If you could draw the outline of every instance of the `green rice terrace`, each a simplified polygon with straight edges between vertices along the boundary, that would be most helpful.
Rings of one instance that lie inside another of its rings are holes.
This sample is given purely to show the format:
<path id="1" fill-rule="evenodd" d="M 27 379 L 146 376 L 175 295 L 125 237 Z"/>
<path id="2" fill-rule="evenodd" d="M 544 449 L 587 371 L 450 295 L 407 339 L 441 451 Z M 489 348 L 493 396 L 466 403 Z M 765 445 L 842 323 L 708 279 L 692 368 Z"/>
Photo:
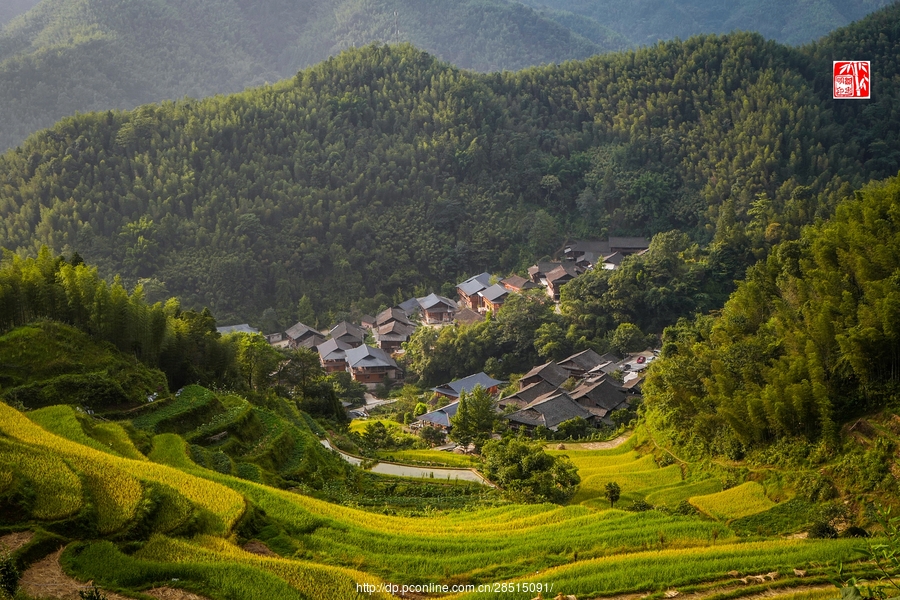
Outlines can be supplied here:
<path id="1" fill-rule="evenodd" d="M 874 575 L 874 565 L 859 561 L 860 539 L 803 539 L 816 514 L 815 504 L 803 498 L 778 469 L 749 470 L 730 465 L 685 462 L 657 447 L 643 427 L 616 446 L 572 443 L 547 445 L 548 454 L 568 456 L 582 479 L 575 497 L 566 505 L 512 503 L 487 486 L 377 476 L 351 466 L 321 445 L 324 429 L 286 402 L 253 403 L 240 396 L 190 385 L 177 394 L 118 414 L 115 421 L 88 416 L 72 406 L 60 405 L 22 412 L 0 402 L 0 537 L 23 575 L 17 598 L 47 597 L 35 580 L 39 568 L 76 587 L 91 580 L 106 593 L 135 598 L 192 592 L 211 599 L 302 599 L 389 598 L 405 585 L 443 592 L 414 597 L 494 598 L 551 598 L 562 592 L 580 598 L 663 598 L 685 593 L 695 598 L 755 597 L 762 592 L 811 600 L 838 597 L 832 582 L 841 563 L 844 577 Z M 478 468 L 477 459 L 429 450 L 403 450 L 386 457 L 396 462 Z M 611 504 L 607 484 L 617 483 L 621 495 Z"/>

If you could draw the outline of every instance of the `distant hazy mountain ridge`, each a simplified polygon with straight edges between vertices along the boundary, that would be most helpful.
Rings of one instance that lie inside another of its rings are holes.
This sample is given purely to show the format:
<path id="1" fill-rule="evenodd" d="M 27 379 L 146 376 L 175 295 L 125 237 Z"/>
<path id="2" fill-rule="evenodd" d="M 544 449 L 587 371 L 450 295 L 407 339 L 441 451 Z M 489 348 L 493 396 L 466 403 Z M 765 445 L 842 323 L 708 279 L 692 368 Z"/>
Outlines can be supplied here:
<path id="1" fill-rule="evenodd" d="M 484 71 L 511 69 L 581 58 L 625 46 L 613 34 L 607 43 L 599 33 L 591 41 L 521 4 L 498 0 L 453 2 L 397 0 L 344 0 L 336 3 L 314 0 L 291 2 L 284 0 L 46 0 L 0 31 L 0 150 L 18 144 L 30 133 L 76 112 L 122 108 L 186 96 L 199 97 L 240 91 L 246 87 L 283 79 L 348 47 L 364 45 L 373 41 L 412 43 L 460 67 Z"/>

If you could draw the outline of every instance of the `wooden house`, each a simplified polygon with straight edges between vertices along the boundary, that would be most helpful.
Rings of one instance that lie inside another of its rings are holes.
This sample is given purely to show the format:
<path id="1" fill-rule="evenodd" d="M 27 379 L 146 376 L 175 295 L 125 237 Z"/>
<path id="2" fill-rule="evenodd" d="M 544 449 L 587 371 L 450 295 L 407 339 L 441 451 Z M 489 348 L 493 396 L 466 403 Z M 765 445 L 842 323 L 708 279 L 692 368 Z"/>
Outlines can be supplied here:
<path id="1" fill-rule="evenodd" d="M 477 311 L 482 307 L 482 300 L 478 293 L 490 286 L 490 275 L 485 272 L 470 278 L 458 284 L 457 289 L 460 301 L 458 305 Z"/>
<path id="2" fill-rule="evenodd" d="M 378 347 L 388 353 L 391 354 L 401 349 L 403 343 L 409 340 L 409 338 L 415 330 L 415 326 L 394 320 L 378 327 L 375 331 L 375 338 Z"/>
<path id="3" fill-rule="evenodd" d="M 433 293 L 425 297 L 418 299 L 418 303 L 421 308 L 424 322 L 428 324 L 445 324 L 452 323 L 455 315 L 458 310 L 458 306 L 456 302 L 448 298 Z"/>
<path id="4" fill-rule="evenodd" d="M 492 395 L 496 393 L 503 382 L 492 378 L 483 372 L 481 372 L 431 389 L 436 393 L 455 400 L 463 393 L 468 393 L 475 389 L 476 386 L 480 386 Z"/>
<path id="5" fill-rule="evenodd" d="M 541 380 L 545 381 L 550 384 L 555 388 L 561 386 L 568 378 L 568 374 L 555 363 L 552 361 L 533 368 L 519 380 L 520 390 L 528 386 Z"/>
<path id="6" fill-rule="evenodd" d="M 286 336 L 290 341 L 291 348 L 305 348 L 310 349 L 314 348 L 325 341 L 325 336 L 318 331 L 300 322 L 294 325 L 285 331 Z"/>
<path id="7" fill-rule="evenodd" d="M 329 331 L 330 338 L 340 341 L 353 347 L 361 346 L 364 342 L 365 336 L 365 331 L 361 328 L 344 321 L 339 323 Z"/>
<path id="8" fill-rule="evenodd" d="M 503 417 L 508 421 L 511 428 L 531 432 L 538 426 L 543 426 L 552 431 L 556 431 L 560 423 L 579 417 L 593 424 L 595 420 L 594 415 L 571 398 L 568 393 L 563 390 L 556 390 L 536 399 L 521 409 Z"/>
<path id="9" fill-rule="evenodd" d="M 346 371 L 348 367 L 345 353 L 353 347 L 336 339 L 329 339 L 316 347 L 320 357 L 320 364 L 327 373 Z"/>
<path id="10" fill-rule="evenodd" d="M 346 359 L 349 371 L 354 381 L 365 384 L 370 390 L 382 383 L 390 383 L 400 378 L 400 371 L 397 364 L 384 350 L 369 346 L 364 345 L 346 350 Z"/>
<path id="11" fill-rule="evenodd" d="M 481 298 L 482 312 L 497 312 L 504 303 L 510 292 L 507 288 L 499 284 L 495 284 L 477 293 Z"/>

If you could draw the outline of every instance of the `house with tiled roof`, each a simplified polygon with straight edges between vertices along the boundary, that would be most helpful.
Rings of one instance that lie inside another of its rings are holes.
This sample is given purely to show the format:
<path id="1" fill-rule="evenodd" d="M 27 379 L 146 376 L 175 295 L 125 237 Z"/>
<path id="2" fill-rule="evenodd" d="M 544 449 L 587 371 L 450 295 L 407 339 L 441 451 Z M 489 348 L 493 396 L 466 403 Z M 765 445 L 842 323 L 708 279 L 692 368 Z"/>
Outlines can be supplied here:
<path id="1" fill-rule="evenodd" d="M 484 321 L 485 317 L 481 314 L 467 307 L 464 307 L 457 312 L 454 317 L 454 323 L 465 325 L 470 325 Z"/>
<path id="2" fill-rule="evenodd" d="M 325 341 L 325 336 L 318 331 L 300 322 L 285 330 L 285 335 L 290 341 L 291 347 L 296 348 L 300 347 L 310 349 L 314 348 Z"/>
<path id="3" fill-rule="evenodd" d="M 451 419 L 457 413 L 459 405 L 459 401 L 455 401 L 443 407 L 419 416 L 418 418 L 411 426 L 417 429 L 426 426 L 430 426 L 439 428 L 445 431 L 449 431 L 452 428 Z"/>
<path id="4" fill-rule="evenodd" d="M 392 382 L 400 378 L 400 371 L 396 362 L 383 349 L 363 345 L 346 351 L 347 369 L 355 381 L 365 384 L 370 390 L 380 384 Z"/>
<path id="5" fill-rule="evenodd" d="M 486 390 L 489 394 L 495 394 L 498 390 L 498 386 L 504 382 L 497 380 L 482 372 L 460 379 L 453 381 L 431 389 L 431 390 L 440 395 L 453 399 L 458 398 L 463 392 L 468 393 L 475 389 L 476 386 L 480 386 Z"/>
<path id="6" fill-rule="evenodd" d="M 365 330 L 343 320 L 330 330 L 329 334 L 331 338 L 340 341 L 353 347 L 357 347 L 363 344 L 365 337 Z"/>
<path id="7" fill-rule="evenodd" d="M 570 261 L 564 261 L 546 274 L 541 283 L 547 287 L 548 294 L 554 301 L 558 301 L 560 297 L 560 291 L 563 285 L 564 285 L 585 271 Z"/>
<path id="8" fill-rule="evenodd" d="M 650 243 L 649 239 L 642 237 L 609 237 L 609 253 L 618 252 L 627 255 L 634 254 L 649 249 Z"/>
<path id="9" fill-rule="evenodd" d="M 583 351 L 572 355 L 558 362 L 558 366 L 565 371 L 569 377 L 582 378 L 589 372 L 605 362 L 598 353 L 591 349 L 587 349 Z"/>
<path id="10" fill-rule="evenodd" d="M 501 398 L 498 402 L 498 407 L 501 411 L 505 411 L 510 407 L 520 409 L 527 405 L 538 397 L 545 395 L 559 388 L 542 379 L 539 380 L 522 388 L 515 393 Z"/>
<path id="11" fill-rule="evenodd" d="M 346 359 L 346 351 L 352 349 L 351 345 L 341 341 L 332 338 L 324 342 L 315 348 L 319 354 L 321 365 L 327 373 L 346 371 L 348 366 Z"/>
<path id="12" fill-rule="evenodd" d="M 502 417 L 508 421 L 511 428 L 519 430 L 524 429 L 530 432 L 541 425 L 552 431 L 556 431 L 560 423 L 579 417 L 591 423 L 595 421 L 594 415 L 571 398 L 568 393 L 563 390 L 556 390 L 536 399 L 521 409 Z"/>
<path id="13" fill-rule="evenodd" d="M 569 392 L 572 399 L 596 416 L 600 420 L 611 423 L 606 417 L 613 411 L 628 407 L 627 396 L 619 384 L 608 377 L 591 382 L 584 382 Z"/>
<path id="14" fill-rule="evenodd" d="M 477 311 L 482 307 L 481 298 L 477 293 L 490 286 L 490 274 L 485 272 L 470 278 L 462 282 L 457 285 L 457 290 L 459 297 L 459 305 Z"/>
<path id="15" fill-rule="evenodd" d="M 540 380 L 544 380 L 555 387 L 561 386 L 568 378 L 568 374 L 555 363 L 551 361 L 542 365 L 536 366 L 523 376 L 519 381 L 520 389 L 525 387 Z"/>
<path id="16" fill-rule="evenodd" d="M 530 280 L 518 275 L 513 275 L 500 281 L 501 286 L 502 285 L 512 292 L 519 293 L 531 289 L 537 288 L 537 284 Z"/>
<path id="17" fill-rule="evenodd" d="M 393 353 L 401 349 L 402 344 L 407 341 L 415 330 L 415 326 L 397 321 L 391 321 L 378 327 L 375 331 L 375 338 L 377 346 L 386 352 Z"/>
<path id="18" fill-rule="evenodd" d="M 418 299 L 418 303 L 421 308 L 424 322 L 428 324 L 444 324 L 453 322 L 454 317 L 459 308 L 457 302 L 445 297 L 433 293 L 425 297 Z"/>
<path id="19" fill-rule="evenodd" d="M 477 293 L 482 299 L 481 303 L 484 312 L 497 312 L 503 304 L 511 292 L 505 287 L 499 284 L 495 284 Z"/>
<path id="20" fill-rule="evenodd" d="M 377 314 L 375 320 L 376 328 L 393 322 L 398 322 L 404 325 L 410 326 L 412 324 L 406 311 L 398 307 L 390 307 Z"/>

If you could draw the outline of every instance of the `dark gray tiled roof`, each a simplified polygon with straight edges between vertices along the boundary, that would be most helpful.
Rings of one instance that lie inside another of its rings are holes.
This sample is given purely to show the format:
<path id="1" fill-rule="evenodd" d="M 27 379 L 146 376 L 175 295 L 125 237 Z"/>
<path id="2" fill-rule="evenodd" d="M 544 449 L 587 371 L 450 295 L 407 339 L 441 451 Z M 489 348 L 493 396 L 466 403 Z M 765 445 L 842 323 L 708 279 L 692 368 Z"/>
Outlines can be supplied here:
<path id="1" fill-rule="evenodd" d="M 490 285 L 490 275 L 485 272 L 470 278 L 458 284 L 457 288 L 463 291 L 466 295 L 470 296 L 486 288 Z"/>
<path id="2" fill-rule="evenodd" d="M 381 326 L 392 321 L 396 321 L 409 326 L 411 323 L 408 317 L 408 313 L 399 307 L 391 307 L 379 313 L 376 317 L 376 325 Z"/>
<path id="3" fill-rule="evenodd" d="M 297 340 L 312 335 L 318 335 L 324 338 L 318 331 L 300 322 L 299 322 L 286 330 L 285 334 L 293 340 Z"/>
<path id="4" fill-rule="evenodd" d="M 615 410 L 624 406 L 626 402 L 626 394 L 622 391 L 617 383 L 613 383 L 607 376 L 599 381 L 581 384 L 570 392 L 571 397 L 577 402 L 582 405 L 589 408 L 593 407 L 605 409 L 609 411 Z"/>
<path id="5" fill-rule="evenodd" d="M 523 376 L 522 381 L 532 377 L 537 376 L 546 381 L 555 387 L 559 386 L 568 379 L 568 374 L 554 362 L 549 362 L 545 364 L 535 367 Z"/>
<path id="6" fill-rule="evenodd" d="M 424 310 L 428 310 L 434 307 L 442 304 L 453 310 L 457 309 L 457 303 L 450 299 L 433 293 L 425 297 L 418 299 L 418 303 Z"/>
<path id="7" fill-rule="evenodd" d="M 588 349 L 575 354 L 559 362 L 559 366 L 565 369 L 570 368 L 574 370 L 589 371 L 598 366 L 604 362 L 601 356 L 591 349 Z"/>
<path id="8" fill-rule="evenodd" d="M 500 284 L 496 284 L 478 293 L 491 302 L 496 302 L 509 295 L 510 291 Z"/>
<path id="9" fill-rule="evenodd" d="M 336 339 L 329 339 L 316 347 L 322 360 L 342 360 L 346 358 L 346 351 L 351 349 L 350 345 L 344 342 L 339 341 Z"/>
<path id="10" fill-rule="evenodd" d="M 443 427 L 451 427 L 450 419 L 457 413 L 459 402 L 456 401 L 434 411 L 421 415 L 417 420 L 427 423 L 439 425 Z"/>
<path id="11" fill-rule="evenodd" d="M 396 362 L 385 352 L 380 349 L 364 345 L 359 347 L 346 350 L 346 356 L 348 364 L 352 368 L 390 367 L 398 368 Z"/>
<path id="12" fill-rule="evenodd" d="M 330 332 L 331 337 L 337 339 L 345 336 L 349 336 L 358 340 L 361 341 L 365 339 L 365 333 L 361 328 L 349 323 L 345 321 L 342 321 L 332 328 Z"/>
<path id="13" fill-rule="evenodd" d="M 431 389 L 434 391 L 448 396 L 457 397 L 463 392 L 469 392 L 479 385 L 484 388 L 488 389 L 504 382 L 492 378 L 483 372 L 481 372 Z"/>
<path id="14" fill-rule="evenodd" d="M 593 414 L 573 400 L 565 391 L 557 390 L 536 399 L 517 412 L 512 413 L 506 417 L 510 421 L 532 426 L 542 425 L 550 429 L 555 429 L 562 422 L 578 417 L 589 420 Z"/>
<path id="15" fill-rule="evenodd" d="M 613 248 L 639 250 L 649 248 L 649 239 L 642 237 L 609 237 L 609 249 Z"/>

